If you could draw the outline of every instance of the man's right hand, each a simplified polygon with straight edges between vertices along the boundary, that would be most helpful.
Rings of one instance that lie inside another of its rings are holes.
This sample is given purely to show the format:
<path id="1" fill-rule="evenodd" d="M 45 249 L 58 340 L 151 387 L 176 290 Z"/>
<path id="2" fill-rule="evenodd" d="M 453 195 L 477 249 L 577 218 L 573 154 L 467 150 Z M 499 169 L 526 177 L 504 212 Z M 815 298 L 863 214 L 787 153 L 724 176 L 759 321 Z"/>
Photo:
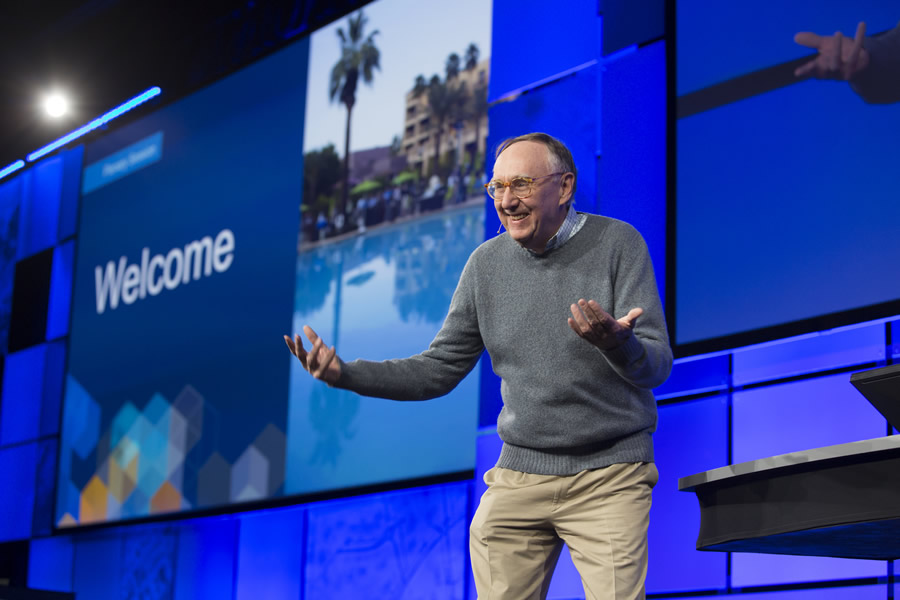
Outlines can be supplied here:
<path id="1" fill-rule="evenodd" d="M 333 346 L 329 349 L 311 327 L 304 325 L 303 330 L 312 345 L 308 353 L 304 348 L 300 335 L 295 334 L 293 340 L 288 335 L 284 336 L 286 344 L 290 350 L 300 361 L 304 369 L 314 377 L 331 385 L 337 382 L 341 374 L 340 361 L 336 354 L 336 350 Z"/>

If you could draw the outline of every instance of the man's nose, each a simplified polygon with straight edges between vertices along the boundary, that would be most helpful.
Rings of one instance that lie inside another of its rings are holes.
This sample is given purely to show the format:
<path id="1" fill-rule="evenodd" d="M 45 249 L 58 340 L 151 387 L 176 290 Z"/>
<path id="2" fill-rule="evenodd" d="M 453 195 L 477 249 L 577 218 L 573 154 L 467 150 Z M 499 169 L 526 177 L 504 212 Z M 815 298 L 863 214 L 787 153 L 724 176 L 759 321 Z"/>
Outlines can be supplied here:
<path id="1" fill-rule="evenodd" d="M 518 205 L 519 199 L 512 191 L 510 187 L 505 187 L 502 194 L 501 199 L 501 207 L 505 209 L 513 208 Z"/>

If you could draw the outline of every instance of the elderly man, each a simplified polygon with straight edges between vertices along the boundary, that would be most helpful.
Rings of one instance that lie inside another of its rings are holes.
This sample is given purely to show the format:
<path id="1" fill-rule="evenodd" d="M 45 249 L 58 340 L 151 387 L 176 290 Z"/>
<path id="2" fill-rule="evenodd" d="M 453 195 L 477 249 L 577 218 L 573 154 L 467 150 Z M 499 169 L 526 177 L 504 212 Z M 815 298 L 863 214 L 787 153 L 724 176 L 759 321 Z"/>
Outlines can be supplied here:
<path id="1" fill-rule="evenodd" d="M 562 142 L 546 134 L 534 133 L 506 140 L 498 150 L 491 181 L 485 187 L 507 232 L 482 244 L 469 256 L 442 328 L 426 351 L 410 358 L 377 362 L 357 360 L 346 364 L 308 326 L 303 329 L 313 347 L 305 352 L 299 334 L 284 341 L 314 378 L 365 395 L 401 400 L 423 400 L 447 394 L 473 368 L 484 349 L 490 354 L 495 372 L 501 377 L 503 403 L 496 430 L 504 443 L 497 465 L 484 475 L 488 486 L 470 528 L 471 559 L 479 598 L 522 600 L 545 597 L 563 542 L 568 546 L 589 599 L 643 599 L 647 559 L 646 536 L 652 489 L 657 480 L 651 436 L 658 418 L 652 389 L 663 382 L 671 370 L 672 357 L 650 258 L 641 234 L 622 221 L 576 212 L 571 206 L 577 182 L 572 155 Z"/>

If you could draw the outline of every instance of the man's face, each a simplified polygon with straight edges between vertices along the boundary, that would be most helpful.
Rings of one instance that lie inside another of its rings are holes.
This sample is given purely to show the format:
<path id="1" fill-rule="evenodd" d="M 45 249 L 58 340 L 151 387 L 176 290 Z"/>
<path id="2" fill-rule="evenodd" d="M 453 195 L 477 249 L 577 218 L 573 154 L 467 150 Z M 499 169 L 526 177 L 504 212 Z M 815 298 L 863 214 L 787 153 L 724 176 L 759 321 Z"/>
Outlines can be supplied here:
<path id="1" fill-rule="evenodd" d="M 520 199 L 508 188 L 500 188 L 502 192 L 494 202 L 500 220 L 512 238 L 524 247 L 537 252 L 542 252 L 550 238 L 556 233 L 564 221 L 566 213 L 565 205 L 571 193 L 572 174 L 544 178 L 534 182 L 532 194 L 528 198 Z M 517 177 L 539 178 L 552 173 L 547 149 L 541 142 L 523 141 L 514 144 L 505 149 L 495 161 L 492 180 L 508 183 Z"/>

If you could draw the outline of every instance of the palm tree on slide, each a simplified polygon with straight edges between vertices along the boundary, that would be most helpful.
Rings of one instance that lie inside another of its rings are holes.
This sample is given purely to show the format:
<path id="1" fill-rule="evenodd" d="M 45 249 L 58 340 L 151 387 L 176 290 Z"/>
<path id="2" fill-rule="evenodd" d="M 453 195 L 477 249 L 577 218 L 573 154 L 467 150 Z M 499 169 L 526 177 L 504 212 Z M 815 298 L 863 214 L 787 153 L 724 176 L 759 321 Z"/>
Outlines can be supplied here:
<path id="1" fill-rule="evenodd" d="M 363 33 L 368 20 L 361 9 L 356 15 L 351 15 L 348 19 L 346 33 L 343 28 L 338 28 L 337 33 L 341 43 L 342 55 L 332 68 L 329 95 L 331 102 L 338 100 L 347 108 L 345 136 L 343 176 L 341 200 L 336 210 L 344 212 L 349 198 L 349 166 L 351 119 L 353 108 L 356 102 L 356 91 L 360 76 L 366 84 L 372 85 L 375 69 L 380 69 L 380 52 L 374 42 L 374 36 L 380 32 L 376 29 L 366 37 Z"/>

